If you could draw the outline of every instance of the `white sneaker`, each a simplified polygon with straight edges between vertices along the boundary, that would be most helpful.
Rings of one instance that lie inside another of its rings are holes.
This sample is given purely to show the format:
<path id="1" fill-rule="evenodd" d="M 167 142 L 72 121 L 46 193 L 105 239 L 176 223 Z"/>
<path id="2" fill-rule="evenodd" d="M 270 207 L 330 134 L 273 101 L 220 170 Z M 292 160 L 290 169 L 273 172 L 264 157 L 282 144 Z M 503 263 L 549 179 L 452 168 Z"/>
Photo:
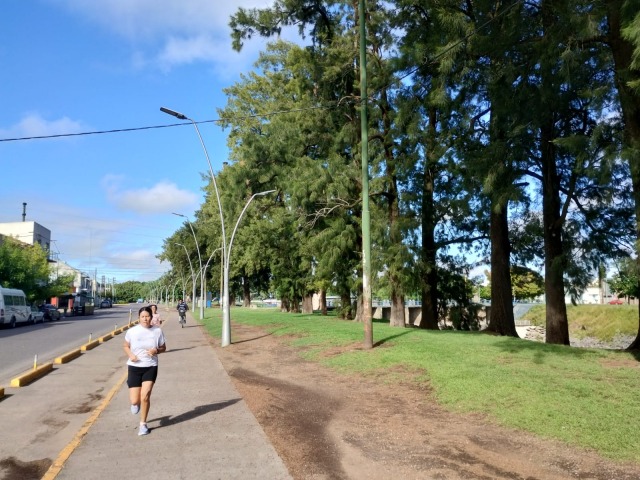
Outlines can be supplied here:
<path id="1" fill-rule="evenodd" d="M 146 424 L 142 424 L 139 428 L 138 436 L 148 435 L 150 432 L 150 431 Z"/>
<path id="2" fill-rule="evenodd" d="M 132 414 L 135 415 L 139 413 L 140 407 L 139 405 L 131 405 L 130 409 Z"/>

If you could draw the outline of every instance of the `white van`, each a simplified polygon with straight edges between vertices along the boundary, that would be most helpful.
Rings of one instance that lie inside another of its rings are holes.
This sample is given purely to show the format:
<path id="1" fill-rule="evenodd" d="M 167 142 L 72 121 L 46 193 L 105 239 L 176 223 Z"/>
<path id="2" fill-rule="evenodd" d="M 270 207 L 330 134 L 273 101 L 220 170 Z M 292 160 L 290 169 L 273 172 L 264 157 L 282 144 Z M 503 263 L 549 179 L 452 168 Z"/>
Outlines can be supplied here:
<path id="1" fill-rule="evenodd" d="M 25 293 L 21 290 L 0 287 L 0 325 L 8 325 L 12 328 L 16 326 L 17 323 L 26 323 L 31 322 L 31 308 L 27 303 Z"/>

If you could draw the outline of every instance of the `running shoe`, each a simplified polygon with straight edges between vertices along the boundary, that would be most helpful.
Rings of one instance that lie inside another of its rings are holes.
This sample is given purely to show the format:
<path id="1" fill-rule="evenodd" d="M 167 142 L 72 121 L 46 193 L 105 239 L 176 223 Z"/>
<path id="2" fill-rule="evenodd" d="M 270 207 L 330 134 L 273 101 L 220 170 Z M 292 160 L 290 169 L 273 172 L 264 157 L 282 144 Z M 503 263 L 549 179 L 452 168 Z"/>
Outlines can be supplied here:
<path id="1" fill-rule="evenodd" d="M 150 431 L 146 424 L 142 424 L 139 428 L 138 436 L 141 436 L 146 435 L 150 433 Z"/>
<path id="2" fill-rule="evenodd" d="M 131 405 L 130 409 L 132 414 L 135 415 L 139 413 L 140 407 L 139 405 Z"/>

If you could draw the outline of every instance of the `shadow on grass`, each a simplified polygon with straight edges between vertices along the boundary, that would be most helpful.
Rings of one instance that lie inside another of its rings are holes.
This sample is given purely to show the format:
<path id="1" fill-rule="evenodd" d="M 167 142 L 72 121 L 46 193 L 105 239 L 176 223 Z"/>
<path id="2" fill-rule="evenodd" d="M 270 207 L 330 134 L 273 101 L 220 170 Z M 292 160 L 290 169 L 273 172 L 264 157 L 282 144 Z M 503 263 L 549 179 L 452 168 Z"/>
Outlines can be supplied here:
<path id="1" fill-rule="evenodd" d="M 261 335 L 254 337 L 236 341 L 233 341 L 230 343 L 235 344 L 239 344 L 253 341 L 270 336 L 277 332 L 281 330 L 283 330 L 283 328 L 276 328 L 262 335 Z"/>
<path id="2" fill-rule="evenodd" d="M 623 351 L 632 356 L 633 356 L 636 361 L 640 362 L 640 350 L 636 349 L 634 350 L 625 350 Z"/>
<path id="3" fill-rule="evenodd" d="M 577 358 L 584 358 L 602 353 L 623 353 L 630 354 L 623 350 L 608 350 L 593 348 L 587 348 L 575 347 L 564 345 L 548 344 L 540 342 L 509 337 L 501 337 L 500 341 L 496 342 L 496 347 L 506 353 L 533 352 L 533 362 L 537 364 L 544 364 L 547 356 L 552 355 L 556 360 L 558 357 Z M 640 361 L 640 355 L 634 355 L 635 359 Z"/>
<path id="4" fill-rule="evenodd" d="M 412 330 L 405 330 L 397 334 L 389 336 L 379 340 L 376 342 L 374 342 L 373 346 L 376 347 L 383 345 L 385 343 L 402 336 L 412 333 Z"/>

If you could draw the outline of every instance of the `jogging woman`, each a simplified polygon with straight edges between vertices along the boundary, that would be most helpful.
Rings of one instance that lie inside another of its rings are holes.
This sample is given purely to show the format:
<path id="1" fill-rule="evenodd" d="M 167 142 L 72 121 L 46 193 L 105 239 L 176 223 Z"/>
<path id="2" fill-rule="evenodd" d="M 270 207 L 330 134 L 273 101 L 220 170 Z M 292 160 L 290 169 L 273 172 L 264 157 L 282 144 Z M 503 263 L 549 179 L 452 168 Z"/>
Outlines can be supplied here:
<path id="1" fill-rule="evenodd" d="M 127 363 L 128 367 L 128 380 L 129 394 L 132 414 L 140 413 L 140 423 L 138 435 L 147 435 L 150 431 L 147 425 L 147 419 L 150 407 L 150 399 L 152 390 L 158 374 L 158 354 L 166 351 L 166 344 L 162 329 L 151 325 L 152 311 L 150 307 L 142 307 L 139 311 L 139 324 L 128 330 L 125 336 L 124 350 L 128 357 Z"/>

